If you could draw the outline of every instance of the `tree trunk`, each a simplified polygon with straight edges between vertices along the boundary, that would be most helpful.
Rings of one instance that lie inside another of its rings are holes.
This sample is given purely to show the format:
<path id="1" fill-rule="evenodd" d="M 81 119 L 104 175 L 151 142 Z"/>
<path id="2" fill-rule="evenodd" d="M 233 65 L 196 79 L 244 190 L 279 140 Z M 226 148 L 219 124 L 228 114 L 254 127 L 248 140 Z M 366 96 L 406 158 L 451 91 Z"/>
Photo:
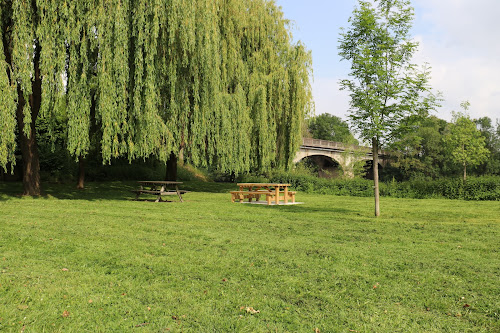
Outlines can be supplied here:
<path id="1" fill-rule="evenodd" d="M 376 217 L 380 216 L 379 193 L 379 185 L 378 164 L 378 141 L 376 137 L 375 136 L 372 140 L 373 163 L 373 171 L 374 185 L 375 207 L 375 215 Z"/>
<path id="2" fill-rule="evenodd" d="M 39 155 L 36 138 L 36 122 L 41 104 L 41 81 L 39 65 L 40 49 L 38 42 L 35 42 L 35 55 L 33 60 L 34 64 L 34 77 L 32 83 L 32 93 L 29 97 L 29 101 L 31 109 L 31 120 L 30 129 L 27 136 L 24 132 L 24 117 L 23 110 L 26 102 L 21 88 L 18 85 L 18 102 L 16 114 L 19 132 L 19 140 L 23 164 L 23 195 L 36 196 L 41 194 L 40 175 Z"/>
<path id="3" fill-rule="evenodd" d="M 467 174 L 466 169 L 466 164 L 464 163 L 463 178 L 464 184 L 466 181 Z"/>
<path id="4" fill-rule="evenodd" d="M 23 188 L 23 195 L 36 196 L 41 194 L 39 154 L 37 145 L 36 134 L 36 122 L 41 104 L 41 82 L 39 64 L 41 48 L 37 40 L 35 42 L 34 57 L 33 61 L 34 67 L 34 71 L 32 79 L 32 93 L 29 97 L 29 101 L 31 108 L 31 121 L 30 128 L 27 136 L 24 132 L 24 115 L 23 110 L 26 102 L 27 102 L 19 85 L 17 87 L 18 100 L 17 102 L 16 117 L 19 135 L 19 144 L 22 156 Z M 10 48 L 10 35 L 5 32 L 9 30 L 8 28 L 12 23 L 12 17 L 6 17 L 4 23 L 3 32 L 2 36 L 4 49 L 5 60 L 12 68 L 12 56 Z M 7 74 L 10 84 L 15 84 L 15 78 L 12 77 L 9 69 L 7 69 Z M 35 4 L 34 11 L 36 16 L 36 2 Z"/>
<path id="5" fill-rule="evenodd" d="M 170 156 L 166 163 L 166 176 L 165 180 L 170 181 L 176 181 L 177 177 L 177 157 L 172 151 L 170 155 Z"/>
<path id="6" fill-rule="evenodd" d="M 85 159 L 80 154 L 78 161 L 79 159 L 79 169 L 77 187 L 79 189 L 84 189 L 85 171 Z"/>
<path id="7" fill-rule="evenodd" d="M 17 109 L 17 120 L 19 131 L 19 142 L 22 155 L 22 168 L 23 174 L 22 178 L 23 182 L 23 195 L 32 196 L 37 196 L 41 194 L 40 177 L 39 155 L 36 141 L 35 118 L 32 112 L 32 120 L 30 128 L 29 136 L 26 135 L 23 130 L 24 126 L 24 120 L 23 109 L 25 101 L 19 88 L 19 99 Z"/>

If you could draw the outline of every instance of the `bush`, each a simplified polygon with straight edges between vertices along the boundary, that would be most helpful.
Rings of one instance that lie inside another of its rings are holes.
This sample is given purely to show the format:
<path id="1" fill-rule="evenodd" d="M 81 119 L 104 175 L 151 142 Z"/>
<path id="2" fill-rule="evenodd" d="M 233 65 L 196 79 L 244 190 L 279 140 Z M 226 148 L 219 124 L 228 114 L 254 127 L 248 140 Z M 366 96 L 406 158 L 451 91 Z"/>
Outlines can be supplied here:
<path id="1" fill-rule="evenodd" d="M 487 176 L 481 177 L 469 177 L 465 183 L 459 178 L 447 178 L 432 180 L 417 179 L 408 181 L 400 182 L 391 181 L 382 183 L 380 189 L 381 195 L 405 198 L 442 198 L 453 199 L 476 200 L 500 200 L 500 177 Z"/>
<path id="2" fill-rule="evenodd" d="M 365 179 L 351 179 L 347 180 L 343 179 L 330 179 L 320 178 L 307 174 L 303 174 L 291 171 L 293 172 L 278 172 L 271 176 L 271 182 L 282 183 L 288 183 L 297 190 L 312 193 L 330 194 L 337 195 L 355 196 L 368 197 L 373 195 L 373 182 Z"/>
<path id="3" fill-rule="evenodd" d="M 182 165 L 178 164 L 177 175 L 178 180 L 183 181 L 198 181 L 207 182 L 212 181 L 212 180 L 207 171 L 203 169 L 199 168 L 197 168 L 189 164 L 184 164 Z"/>
<path id="4" fill-rule="evenodd" d="M 394 179 L 391 181 L 379 183 L 381 196 L 422 199 L 427 198 L 439 198 L 473 200 L 500 200 L 500 177 L 496 176 L 486 176 L 482 177 L 470 177 L 465 183 L 459 178 L 448 178 L 435 180 L 417 179 L 408 181 L 398 182 Z M 283 183 L 289 183 L 294 189 L 310 193 L 317 193 L 350 196 L 368 197 L 373 196 L 373 181 L 364 179 L 330 179 L 318 178 L 309 174 L 295 170 L 288 172 L 277 172 L 270 177 L 270 182 Z"/>

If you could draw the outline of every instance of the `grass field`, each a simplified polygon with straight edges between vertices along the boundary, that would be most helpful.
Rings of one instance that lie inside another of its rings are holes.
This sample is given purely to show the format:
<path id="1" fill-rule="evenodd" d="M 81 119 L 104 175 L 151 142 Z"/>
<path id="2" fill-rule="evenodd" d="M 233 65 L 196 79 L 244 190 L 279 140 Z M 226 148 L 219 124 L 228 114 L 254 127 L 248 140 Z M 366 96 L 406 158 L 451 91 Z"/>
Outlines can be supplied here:
<path id="1" fill-rule="evenodd" d="M 0 183 L 0 331 L 11 332 L 355 332 L 500 332 L 500 202 L 475 202 L 440 200 L 381 199 L 382 218 L 374 219 L 372 199 L 297 193 L 297 200 L 305 204 L 290 206 L 268 206 L 231 203 L 228 191 L 237 187 L 231 184 L 187 183 L 184 187 L 193 191 L 185 195 L 185 203 L 132 202 L 134 183 L 109 183 L 90 183 L 84 191 L 74 190 L 72 186 L 44 184 L 46 195 L 39 198 L 24 198 L 14 195 L 22 191 L 19 184 Z"/>

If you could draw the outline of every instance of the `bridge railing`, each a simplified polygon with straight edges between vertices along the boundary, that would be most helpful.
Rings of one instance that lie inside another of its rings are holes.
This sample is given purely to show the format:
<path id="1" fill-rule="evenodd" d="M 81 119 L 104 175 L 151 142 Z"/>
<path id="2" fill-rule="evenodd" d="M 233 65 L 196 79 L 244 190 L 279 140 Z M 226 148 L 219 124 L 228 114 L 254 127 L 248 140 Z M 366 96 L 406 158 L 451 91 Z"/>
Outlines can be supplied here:
<path id="1" fill-rule="evenodd" d="M 343 150 L 350 149 L 360 149 L 364 150 L 366 149 L 370 149 L 369 147 L 365 147 L 352 144 L 353 145 L 347 145 L 340 142 L 335 142 L 326 140 L 307 138 L 303 138 L 303 145 L 306 146 L 310 146 L 327 148 Z"/>
<path id="2" fill-rule="evenodd" d="M 364 151 L 368 154 L 371 154 L 371 147 L 361 146 L 352 144 L 348 145 L 344 144 L 340 142 L 335 142 L 326 140 L 307 138 L 303 138 L 303 146 L 312 147 L 324 148 L 339 151 L 351 150 L 356 151 Z M 386 155 L 388 152 L 380 150 L 378 155 Z"/>

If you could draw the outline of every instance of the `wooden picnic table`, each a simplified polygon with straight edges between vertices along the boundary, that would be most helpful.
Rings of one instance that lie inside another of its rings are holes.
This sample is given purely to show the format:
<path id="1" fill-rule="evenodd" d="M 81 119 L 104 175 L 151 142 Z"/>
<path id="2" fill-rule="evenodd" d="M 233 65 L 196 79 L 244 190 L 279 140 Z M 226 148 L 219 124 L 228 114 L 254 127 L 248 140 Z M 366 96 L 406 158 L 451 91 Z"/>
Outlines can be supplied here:
<path id="1" fill-rule="evenodd" d="M 167 195 L 178 195 L 180 202 L 183 202 L 182 194 L 189 192 L 187 191 L 179 189 L 179 185 L 183 182 L 171 181 L 138 181 L 140 188 L 131 192 L 137 193 L 135 200 L 138 200 L 141 194 L 149 194 L 158 196 L 154 202 L 163 202 L 161 201 L 172 202 L 168 200 L 162 200 L 162 196 Z"/>
<path id="2" fill-rule="evenodd" d="M 232 191 L 230 192 L 232 196 L 231 198 L 233 203 L 237 198 L 242 203 L 246 198 L 250 202 L 255 198 L 258 202 L 261 195 L 265 195 L 268 206 L 274 201 L 276 205 L 280 204 L 280 201 L 283 200 L 284 204 L 287 204 L 289 200 L 293 203 L 295 203 L 295 197 L 296 191 L 289 191 L 290 184 L 270 183 L 238 183 L 237 186 L 239 186 L 239 191 Z"/>

